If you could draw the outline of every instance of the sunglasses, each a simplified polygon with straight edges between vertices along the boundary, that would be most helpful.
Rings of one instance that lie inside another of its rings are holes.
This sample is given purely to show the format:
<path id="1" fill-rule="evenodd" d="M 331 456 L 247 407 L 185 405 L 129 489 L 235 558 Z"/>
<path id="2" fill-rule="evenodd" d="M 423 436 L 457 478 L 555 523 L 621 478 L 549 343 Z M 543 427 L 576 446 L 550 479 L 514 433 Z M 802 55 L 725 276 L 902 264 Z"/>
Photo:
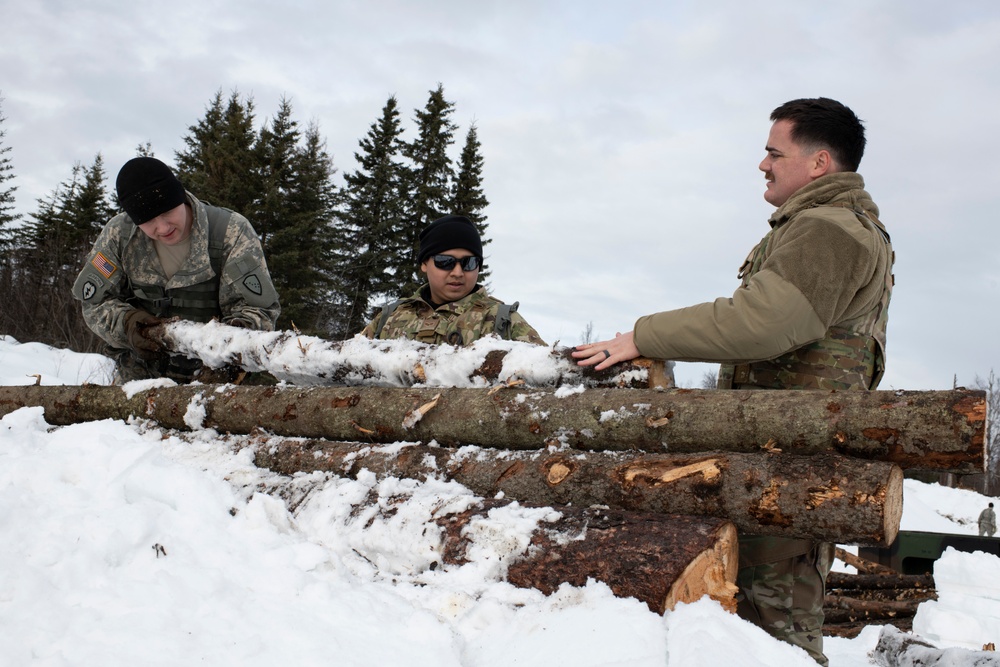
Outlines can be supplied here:
<path id="1" fill-rule="evenodd" d="M 441 270 L 448 271 L 452 270 L 457 262 L 461 267 L 464 272 L 470 272 L 478 269 L 481 265 L 481 259 L 474 255 L 464 257 L 460 259 L 449 255 L 439 255 L 433 255 L 433 260 L 435 267 Z"/>

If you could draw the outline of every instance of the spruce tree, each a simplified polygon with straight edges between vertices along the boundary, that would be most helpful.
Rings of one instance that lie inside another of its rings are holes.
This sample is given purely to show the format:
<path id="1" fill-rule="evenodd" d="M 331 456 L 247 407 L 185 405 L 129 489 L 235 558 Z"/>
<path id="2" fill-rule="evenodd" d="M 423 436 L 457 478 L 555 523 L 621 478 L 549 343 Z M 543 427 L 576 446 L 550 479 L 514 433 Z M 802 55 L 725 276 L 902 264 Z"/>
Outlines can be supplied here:
<path id="1" fill-rule="evenodd" d="M 365 137 L 359 141 L 360 151 L 353 154 L 360 168 L 345 175 L 344 205 L 336 224 L 337 246 L 337 303 L 334 334 L 345 338 L 361 331 L 370 319 L 373 300 L 394 298 L 400 291 L 396 267 L 404 266 L 407 273 L 411 271 L 412 255 L 408 252 L 400 263 L 400 245 L 393 237 L 402 227 L 405 210 L 402 180 L 405 168 L 399 159 L 404 149 L 397 100 L 391 95 L 383 107 L 380 119 L 371 125 Z"/>
<path id="2" fill-rule="evenodd" d="M 468 131 L 459 162 L 458 171 L 452 192 L 450 212 L 468 217 L 476 226 L 479 231 L 484 249 L 492 240 L 487 236 L 488 225 L 484 211 L 489 203 L 483 191 L 482 175 L 484 160 L 480 151 L 481 145 L 478 139 L 477 128 L 473 122 Z M 489 270 L 483 269 L 480 273 L 480 279 L 485 280 L 489 275 Z"/>
<path id="3" fill-rule="evenodd" d="M 329 277 L 332 272 L 329 226 L 335 205 L 336 190 L 332 183 L 333 165 L 315 123 L 307 129 L 304 145 L 300 145 L 302 134 L 292 116 L 292 105 L 283 98 L 278 112 L 270 124 L 261 130 L 255 150 L 258 178 L 262 188 L 252 213 L 259 227 L 270 271 L 282 304 L 279 328 L 295 327 L 307 333 L 317 333 L 321 324 L 324 301 L 328 294 Z"/>
<path id="4" fill-rule="evenodd" d="M 178 179 L 200 200 L 230 209 L 247 216 L 253 224 L 253 218 L 248 214 L 261 188 L 256 178 L 254 147 L 257 136 L 254 126 L 254 103 L 252 97 L 242 100 L 238 91 L 234 91 L 224 104 L 220 89 L 206 110 L 205 116 L 195 125 L 189 127 L 190 134 L 182 138 L 187 149 L 176 153 Z"/>
<path id="5" fill-rule="evenodd" d="M 12 245 L 13 224 L 21 218 L 20 214 L 14 213 L 15 202 L 14 197 L 17 186 L 4 185 L 14 178 L 13 165 L 8 154 L 12 148 L 3 144 L 6 136 L 6 129 L 1 127 L 6 119 L 2 113 L 2 98 L 0 98 L 0 256 L 6 258 L 6 252 Z"/>
<path id="6" fill-rule="evenodd" d="M 405 174 L 407 210 L 403 221 L 395 236 L 399 244 L 395 269 L 398 291 L 408 295 L 423 282 L 415 261 L 419 245 L 419 232 L 431 222 L 448 212 L 451 205 L 451 182 L 454 177 L 453 166 L 447 152 L 454 139 L 455 126 L 449 119 L 454 110 L 454 104 L 445 100 L 443 86 L 439 84 L 431 93 L 423 110 L 415 110 L 417 136 L 414 141 L 405 145 L 403 155 L 412 162 Z"/>

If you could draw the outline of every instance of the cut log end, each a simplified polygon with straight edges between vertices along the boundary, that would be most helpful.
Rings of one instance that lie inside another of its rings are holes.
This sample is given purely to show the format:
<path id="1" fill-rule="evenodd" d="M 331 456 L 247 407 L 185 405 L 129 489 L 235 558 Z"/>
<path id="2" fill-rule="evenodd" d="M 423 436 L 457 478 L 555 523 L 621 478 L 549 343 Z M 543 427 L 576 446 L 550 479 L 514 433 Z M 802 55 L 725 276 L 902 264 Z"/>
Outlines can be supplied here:
<path id="1" fill-rule="evenodd" d="M 736 596 L 739 589 L 735 584 L 738 567 L 738 543 L 737 532 L 733 524 L 727 524 L 718 530 L 716 542 L 708 549 L 696 556 L 684 570 L 669 591 L 660 613 L 671 610 L 680 602 L 689 603 L 700 599 L 706 595 L 718 602 L 729 612 L 735 613 L 737 605 Z"/>

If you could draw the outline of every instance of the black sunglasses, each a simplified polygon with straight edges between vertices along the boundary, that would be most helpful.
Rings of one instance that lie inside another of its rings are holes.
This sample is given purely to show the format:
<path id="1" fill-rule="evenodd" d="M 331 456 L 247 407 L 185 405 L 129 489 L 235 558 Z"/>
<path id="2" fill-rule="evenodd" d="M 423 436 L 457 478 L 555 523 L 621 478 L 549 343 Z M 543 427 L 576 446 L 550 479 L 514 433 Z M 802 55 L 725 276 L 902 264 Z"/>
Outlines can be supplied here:
<path id="1" fill-rule="evenodd" d="M 441 270 L 448 271 L 452 270 L 457 262 L 461 267 L 464 272 L 470 272 L 480 268 L 481 263 L 481 259 L 474 255 L 467 256 L 460 259 L 449 255 L 438 254 L 433 256 L 433 260 L 435 267 Z"/>

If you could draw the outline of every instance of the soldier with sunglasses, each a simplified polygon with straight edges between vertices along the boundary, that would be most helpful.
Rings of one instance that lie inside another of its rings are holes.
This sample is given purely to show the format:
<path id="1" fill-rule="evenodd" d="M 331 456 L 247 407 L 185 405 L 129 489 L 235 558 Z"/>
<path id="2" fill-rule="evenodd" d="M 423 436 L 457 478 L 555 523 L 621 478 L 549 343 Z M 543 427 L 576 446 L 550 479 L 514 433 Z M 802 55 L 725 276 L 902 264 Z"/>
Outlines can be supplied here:
<path id="1" fill-rule="evenodd" d="M 488 294 L 478 280 L 483 258 L 482 244 L 478 230 L 466 216 L 448 215 L 435 221 L 421 232 L 418 259 L 420 269 L 427 277 L 427 283 L 412 295 L 389 304 L 371 321 L 362 333 L 368 338 L 383 339 L 406 338 L 433 344 L 467 345 L 487 335 L 496 334 L 502 338 L 545 345 L 538 333 L 516 311 L 518 303 L 508 305 Z"/>

